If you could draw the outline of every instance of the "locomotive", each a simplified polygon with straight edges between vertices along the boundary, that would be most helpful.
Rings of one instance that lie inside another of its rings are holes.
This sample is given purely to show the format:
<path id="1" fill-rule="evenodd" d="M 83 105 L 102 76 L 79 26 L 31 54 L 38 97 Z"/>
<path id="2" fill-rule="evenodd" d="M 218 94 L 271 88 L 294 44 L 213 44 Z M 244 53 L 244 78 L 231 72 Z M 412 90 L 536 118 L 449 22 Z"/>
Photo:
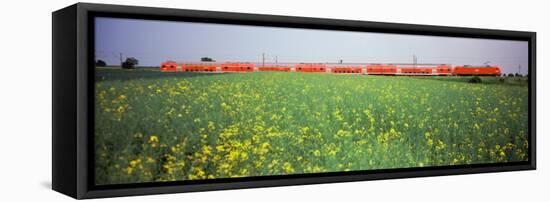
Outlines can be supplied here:
<path id="1" fill-rule="evenodd" d="M 472 65 L 453 66 L 449 64 L 357 64 L 350 65 L 346 64 L 303 63 L 291 65 L 256 65 L 252 63 L 235 62 L 218 64 L 214 63 L 179 63 L 171 61 L 160 63 L 160 71 L 165 72 L 192 72 L 215 73 L 223 73 L 227 72 L 242 73 L 261 71 L 299 72 L 310 73 L 350 74 L 371 75 L 392 75 L 399 76 L 399 75 L 414 76 L 501 76 L 501 68 L 498 66 L 470 66 Z"/>

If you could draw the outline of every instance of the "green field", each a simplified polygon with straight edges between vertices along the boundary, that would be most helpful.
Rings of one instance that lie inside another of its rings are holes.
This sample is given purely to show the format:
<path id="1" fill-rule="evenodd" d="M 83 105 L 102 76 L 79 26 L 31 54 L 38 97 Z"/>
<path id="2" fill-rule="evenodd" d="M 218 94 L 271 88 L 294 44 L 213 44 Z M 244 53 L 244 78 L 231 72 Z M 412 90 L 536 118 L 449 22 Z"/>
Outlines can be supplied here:
<path id="1" fill-rule="evenodd" d="M 292 174 L 416 167 L 523 161 L 528 160 L 528 89 L 526 80 L 515 78 L 484 78 L 481 84 L 467 83 L 469 78 L 443 77 L 414 77 L 335 75 L 316 73 L 301 73 L 265 72 L 225 74 L 180 74 L 141 70 L 96 70 L 95 141 L 96 184 L 112 184 Z"/>

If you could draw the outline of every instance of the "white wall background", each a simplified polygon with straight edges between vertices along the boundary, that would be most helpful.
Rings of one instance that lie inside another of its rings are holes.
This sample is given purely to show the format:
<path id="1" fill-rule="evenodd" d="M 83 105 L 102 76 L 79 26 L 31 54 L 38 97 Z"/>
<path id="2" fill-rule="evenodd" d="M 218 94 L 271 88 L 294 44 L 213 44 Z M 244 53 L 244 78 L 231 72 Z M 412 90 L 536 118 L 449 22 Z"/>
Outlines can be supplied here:
<path id="1" fill-rule="evenodd" d="M 483 28 L 536 31 L 538 35 L 537 115 L 538 123 L 538 170 L 531 171 L 420 178 L 269 188 L 133 197 L 106 199 L 114 201 L 276 201 L 339 201 L 344 200 L 399 201 L 541 201 L 549 199 L 550 175 L 548 159 L 550 150 L 547 134 L 550 130 L 548 122 L 550 95 L 548 96 L 550 68 L 550 45 L 549 6 L 543 1 L 530 0 L 514 1 L 502 0 L 494 1 L 464 0 L 448 1 L 432 0 L 398 1 L 394 0 L 368 1 L 337 0 L 331 1 L 265 0 L 225 0 L 146 1 L 125 1 L 89 1 L 96 3 L 112 3 L 134 5 L 284 15 L 423 24 Z M 51 182 L 51 12 L 74 3 L 68 0 L 44 1 L 2 1 L 0 9 L 0 90 L 0 201 L 67 201 L 71 199 L 50 190 Z"/>

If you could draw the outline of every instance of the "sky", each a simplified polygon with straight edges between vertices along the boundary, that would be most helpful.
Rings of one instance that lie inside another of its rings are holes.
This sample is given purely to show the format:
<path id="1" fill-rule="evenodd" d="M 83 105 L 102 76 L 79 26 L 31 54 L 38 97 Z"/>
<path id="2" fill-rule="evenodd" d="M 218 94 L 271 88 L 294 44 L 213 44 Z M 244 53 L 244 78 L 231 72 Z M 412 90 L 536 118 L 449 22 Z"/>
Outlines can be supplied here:
<path id="1" fill-rule="evenodd" d="M 181 62 L 199 62 L 201 57 L 210 57 L 219 62 L 235 61 L 261 63 L 263 54 L 266 63 L 275 62 L 275 58 L 280 63 L 295 63 L 304 62 L 335 63 L 341 60 L 345 63 L 412 63 L 415 55 L 418 63 L 465 65 L 481 65 L 486 64 L 502 66 L 503 73 L 516 73 L 521 69 L 521 74 L 527 74 L 528 64 L 528 42 L 521 41 L 413 35 L 309 29 L 200 23 L 131 19 L 99 17 L 95 19 L 95 57 L 105 61 L 110 65 L 119 65 L 121 56 L 138 58 L 140 66 L 157 66 L 162 62 L 170 60 Z"/>

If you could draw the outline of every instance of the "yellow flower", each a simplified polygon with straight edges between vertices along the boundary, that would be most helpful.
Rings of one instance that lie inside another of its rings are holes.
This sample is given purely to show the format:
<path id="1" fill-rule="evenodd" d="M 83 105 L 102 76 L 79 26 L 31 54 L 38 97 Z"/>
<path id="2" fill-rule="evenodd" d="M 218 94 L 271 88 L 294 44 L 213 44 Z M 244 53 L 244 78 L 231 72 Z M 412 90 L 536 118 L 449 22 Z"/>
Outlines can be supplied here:
<path id="1" fill-rule="evenodd" d="M 206 155 L 210 155 L 212 152 L 212 148 L 209 146 L 203 146 L 202 151 L 203 149 L 203 154 Z"/>
<path id="2" fill-rule="evenodd" d="M 173 172 L 172 164 L 164 164 L 163 167 L 168 174 L 172 174 Z"/>
<path id="3" fill-rule="evenodd" d="M 229 161 L 233 161 L 237 160 L 240 155 L 240 152 L 237 150 L 232 150 L 229 152 L 228 159 Z"/>
<path id="4" fill-rule="evenodd" d="M 141 161 L 140 159 L 138 159 L 130 161 L 130 165 L 131 167 L 135 167 L 142 162 Z"/>
<path id="5" fill-rule="evenodd" d="M 436 149 L 441 150 L 441 149 L 445 149 L 446 145 L 443 141 L 439 140 L 438 141 L 436 148 Z"/>
<path id="6" fill-rule="evenodd" d="M 149 142 L 150 143 L 154 143 L 158 142 L 159 139 L 158 138 L 156 135 L 152 135 L 151 137 L 150 135 Z"/>
<path id="7" fill-rule="evenodd" d="M 329 150 L 328 153 L 328 155 L 333 156 L 335 156 L 337 152 L 336 150 Z"/>
<path id="8" fill-rule="evenodd" d="M 304 127 L 300 129 L 302 133 L 303 134 L 307 134 L 309 130 L 309 127 Z"/>
<path id="9" fill-rule="evenodd" d="M 424 136 L 426 137 L 424 138 L 429 138 L 430 137 L 430 133 L 429 132 L 425 132 Z"/>
<path id="10" fill-rule="evenodd" d="M 283 165 L 283 168 L 286 173 L 292 173 L 294 172 L 294 168 L 292 166 L 289 162 L 285 162 Z"/>
<path id="11" fill-rule="evenodd" d="M 198 168 L 200 169 L 197 169 L 197 175 L 200 179 L 204 179 L 205 177 L 205 173 L 202 169 Z"/>
<path id="12" fill-rule="evenodd" d="M 127 174 L 129 175 L 133 172 L 133 168 L 132 167 L 128 167 L 126 170 Z"/>
<path id="13" fill-rule="evenodd" d="M 216 128 L 213 122 L 211 121 L 209 121 L 208 124 L 208 126 L 207 126 L 209 130 L 215 130 Z"/>
<path id="14" fill-rule="evenodd" d="M 316 150 L 313 152 L 314 156 L 320 156 L 321 153 L 320 150 Z"/>
<path id="15" fill-rule="evenodd" d="M 219 152 L 223 152 L 224 151 L 224 147 L 220 145 L 218 145 L 217 147 L 216 145 L 216 150 Z"/>
<path id="16" fill-rule="evenodd" d="M 126 109 L 122 106 L 119 106 L 116 111 L 119 113 L 123 113 L 125 110 Z"/>
<path id="17" fill-rule="evenodd" d="M 240 154 L 242 160 L 244 161 L 248 160 L 248 154 L 246 152 L 242 152 L 241 155 Z"/>

